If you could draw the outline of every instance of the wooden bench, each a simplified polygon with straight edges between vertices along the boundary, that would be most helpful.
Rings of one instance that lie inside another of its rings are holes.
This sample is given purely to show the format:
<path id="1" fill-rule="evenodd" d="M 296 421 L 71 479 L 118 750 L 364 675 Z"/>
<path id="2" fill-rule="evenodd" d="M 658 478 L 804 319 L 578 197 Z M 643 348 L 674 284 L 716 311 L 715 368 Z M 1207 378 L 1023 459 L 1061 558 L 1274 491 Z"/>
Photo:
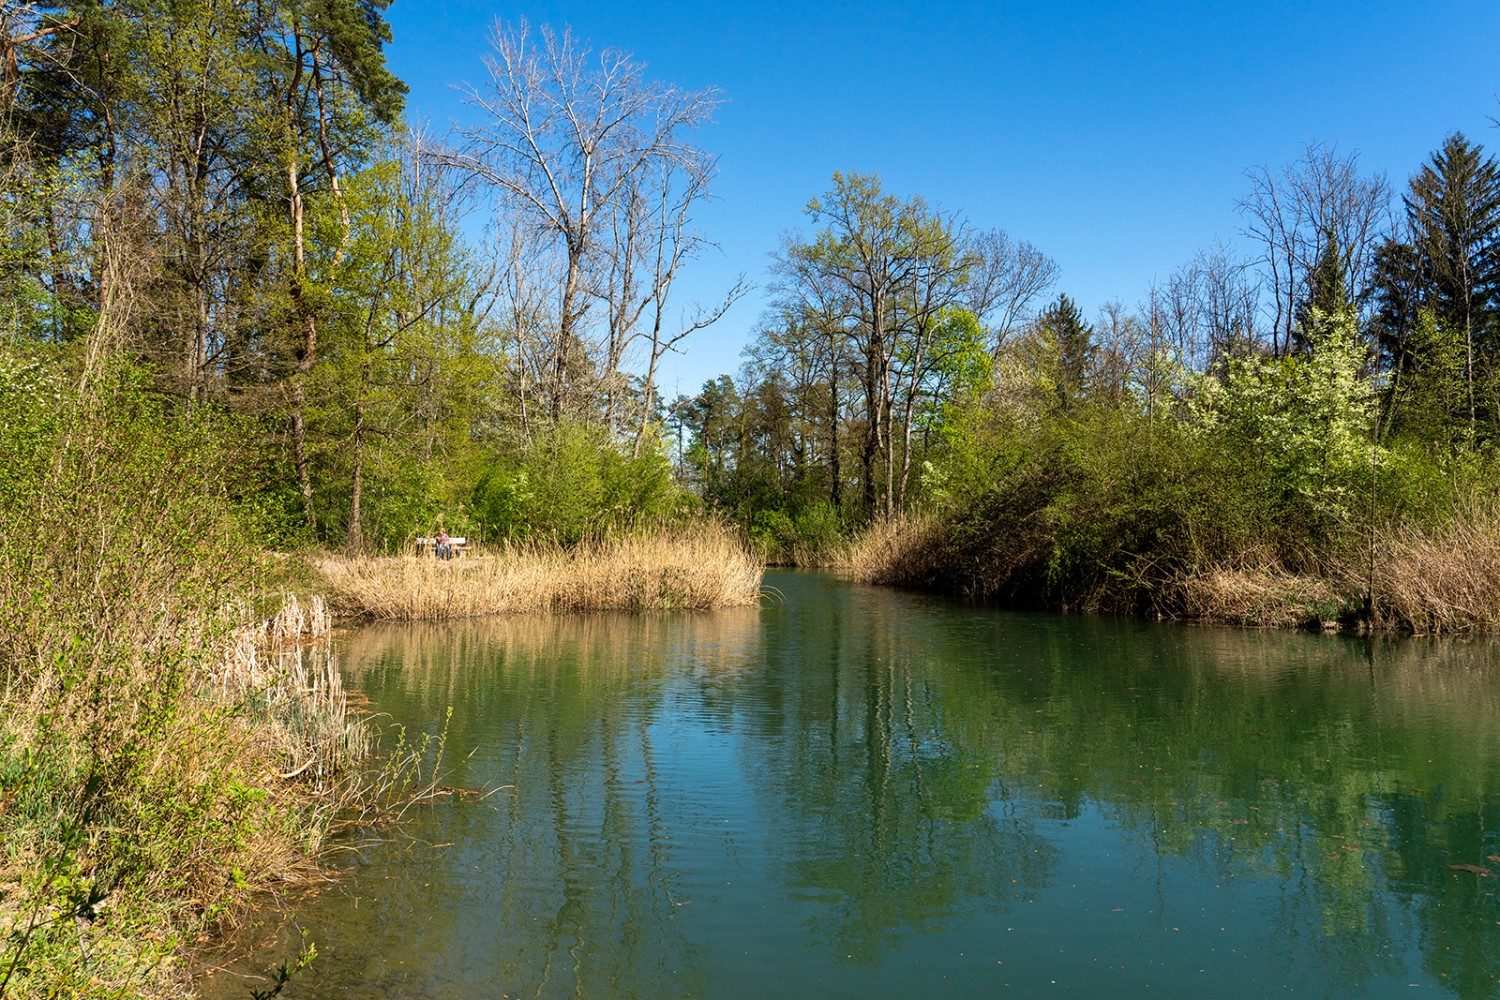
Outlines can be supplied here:
<path id="1" fill-rule="evenodd" d="M 462 536 L 450 536 L 449 543 L 451 554 L 450 558 L 459 558 L 465 553 L 467 545 L 467 538 Z M 416 542 L 420 554 L 425 554 L 429 552 L 436 553 L 437 541 L 435 537 L 417 537 Z"/>

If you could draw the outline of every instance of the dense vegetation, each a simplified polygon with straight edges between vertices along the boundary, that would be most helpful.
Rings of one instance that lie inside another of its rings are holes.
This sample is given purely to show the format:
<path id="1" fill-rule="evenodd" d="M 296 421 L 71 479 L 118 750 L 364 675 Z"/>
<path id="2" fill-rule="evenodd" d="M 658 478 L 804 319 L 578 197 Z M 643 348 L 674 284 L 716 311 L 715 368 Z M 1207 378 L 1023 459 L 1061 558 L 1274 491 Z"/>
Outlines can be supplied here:
<path id="1" fill-rule="evenodd" d="M 8 6 L 0 35 L 0 63 L 9 67 L 0 96 L 0 326 L 7 355 L 33 359 L 43 347 L 82 357 L 130 356 L 158 395 L 180 410 L 208 409 L 241 417 L 249 476 L 234 501 L 255 511 L 262 539 L 278 546 L 313 542 L 359 549 L 396 546 L 443 523 L 458 535 L 582 537 L 627 524 L 678 517 L 685 502 L 658 442 L 654 373 L 663 354 L 715 319 L 743 290 L 732 288 L 718 308 L 682 314 L 670 300 L 674 281 L 701 248 L 689 223 L 713 175 L 713 161 L 685 140 L 717 103 L 714 93 L 688 93 L 649 80 L 627 56 L 591 53 L 568 35 L 503 28 L 490 84 L 473 94 L 492 120 L 441 143 L 403 123 L 404 87 L 384 66 L 386 0 L 342 0 L 313 6 L 197 0 L 188 3 L 26 4 Z M 546 121 L 523 156 L 510 140 L 520 119 Z M 479 207 L 495 220 L 479 241 L 468 221 Z"/>
<path id="2" fill-rule="evenodd" d="M 1500 414 L 1500 164 L 1462 134 L 1452 134 L 1412 178 L 1397 207 L 1384 177 L 1361 175 L 1356 159 L 1317 145 L 1282 173 L 1254 172 L 1241 210 L 1260 256 L 1243 261 L 1218 245 L 1149 290 L 1135 310 L 1111 302 L 1091 325 L 1066 293 L 1040 307 L 1057 269 L 1036 249 L 885 191 L 877 177 L 835 175 L 832 188 L 807 204 L 816 232 L 786 238 L 774 265 L 775 299 L 737 381 L 725 376 L 673 407 L 687 472 L 710 501 L 733 513 L 771 552 L 814 558 L 839 538 L 836 526 L 877 525 L 855 552 L 856 571 L 872 580 L 946 589 L 1027 606 L 1127 611 L 1279 623 L 1365 617 L 1416 629 L 1495 628 L 1500 619 L 1491 483 Z"/>
<path id="3" fill-rule="evenodd" d="M 0 4 L 0 996 L 181 995 L 184 952 L 265 890 L 308 874 L 336 809 L 369 796 L 358 762 L 370 733 L 346 719 L 339 681 L 325 657 L 273 648 L 305 637 L 300 611 L 261 628 L 288 586 L 307 588 L 306 563 L 275 551 L 398 549 L 434 529 L 533 546 L 594 542 L 617 531 L 678 525 L 697 511 L 658 442 L 653 377 L 661 356 L 733 302 L 674 321 L 671 284 L 699 249 L 688 221 L 712 177 L 712 161 L 683 140 L 717 99 L 653 83 L 625 56 L 589 60 L 571 36 L 508 29 L 484 101 L 497 115 L 487 127 L 440 144 L 402 121 L 405 87 L 385 68 L 386 0 L 318 2 L 121 2 Z M 655 590 L 595 587 L 642 606 L 713 601 L 712 565 L 694 548 L 703 579 L 679 579 L 673 558 L 659 560 Z M 534 137 L 531 159 L 509 157 L 505 108 L 540 118 L 565 107 L 580 117 Z M 760 566 L 720 533 L 694 536 L 734 559 L 739 589 L 756 596 Z M 477 205 L 499 208 L 483 241 L 464 220 Z M 571 607 L 586 580 L 550 600 Z"/>

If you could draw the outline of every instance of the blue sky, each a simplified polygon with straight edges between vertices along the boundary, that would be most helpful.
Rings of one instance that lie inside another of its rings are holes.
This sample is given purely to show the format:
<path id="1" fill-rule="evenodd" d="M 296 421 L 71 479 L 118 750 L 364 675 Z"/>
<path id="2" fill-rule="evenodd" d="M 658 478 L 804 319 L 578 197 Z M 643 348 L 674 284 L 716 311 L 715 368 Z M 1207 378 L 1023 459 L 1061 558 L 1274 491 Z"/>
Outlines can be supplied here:
<path id="1" fill-rule="evenodd" d="M 915 195 L 1036 244 L 1060 263 L 1060 284 L 1091 315 L 1109 298 L 1134 304 L 1151 281 L 1165 276 L 1218 237 L 1233 245 L 1243 224 L 1233 205 L 1247 191 L 1246 169 L 1291 163 L 1311 140 L 1336 143 L 1340 152 L 1357 152 L 1366 171 L 1384 171 L 1397 188 L 1454 129 L 1499 152 L 1500 4 L 1475 2 L 1104 3 L 1082 0 L 1041 3 L 819 3 L 553 2 L 515 5 L 397 0 L 388 13 L 396 38 L 388 53 L 393 70 L 411 86 L 409 109 L 438 128 L 473 118 L 452 85 L 481 82 L 489 27 L 499 18 L 571 28 L 595 46 L 631 50 L 654 77 L 689 88 L 718 87 L 727 101 L 698 142 L 720 157 L 714 201 L 699 214 L 699 228 L 723 250 L 698 262 L 683 288 L 686 295 L 709 299 L 742 271 L 759 284 L 782 231 L 807 227 L 800 211 L 809 197 L 826 189 L 833 170 L 878 172 L 891 193 Z M 695 392 L 705 379 L 735 370 L 765 301 L 755 292 L 672 361 L 663 378 L 663 393 Z"/>

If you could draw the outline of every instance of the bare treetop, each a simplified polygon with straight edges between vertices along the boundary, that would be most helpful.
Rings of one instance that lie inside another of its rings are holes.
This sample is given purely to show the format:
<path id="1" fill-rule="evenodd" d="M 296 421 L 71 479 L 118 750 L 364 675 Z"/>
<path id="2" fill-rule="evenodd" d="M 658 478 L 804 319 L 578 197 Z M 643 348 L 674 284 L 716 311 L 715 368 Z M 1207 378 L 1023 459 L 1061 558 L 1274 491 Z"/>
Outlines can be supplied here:
<path id="1" fill-rule="evenodd" d="M 1274 173 L 1264 166 L 1250 170 L 1251 192 L 1237 204 L 1248 223 L 1244 234 L 1261 245 L 1273 312 L 1271 333 L 1273 350 L 1279 353 L 1291 348 L 1298 306 L 1307 298 L 1307 279 L 1330 240 L 1336 244 L 1347 281 L 1349 299 L 1358 302 L 1364 297 L 1372 272 L 1375 248 L 1382 234 L 1392 194 L 1384 173 L 1360 176 L 1357 154 L 1339 155 L 1335 146 L 1311 142 L 1297 161 Z"/>
<path id="2" fill-rule="evenodd" d="M 546 364 L 551 373 L 551 414 L 555 421 L 573 400 L 591 368 L 583 322 L 591 307 L 602 302 L 608 314 L 605 381 L 617 381 L 617 368 L 644 312 L 654 311 L 652 372 L 660 352 L 682 338 L 661 330 L 659 315 L 678 265 L 704 245 L 688 228 L 690 206 L 706 196 L 716 159 L 691 143 L 689 133 L 710 120 L 721 99 L 716 89 L 692 91 L 646 77 L 646 67 L 629 53 L 613 49 L 593 50 L 566 29 L 559 33 L 544 26 L 535 35 L 525 21 L 496 23 L 491 36 L 492 53 L 484 60 L 490 80 L 482 87 L 464 88 L 468 103 L 484 112 L 480 125 L 458 127 L 459 147 L 443 157 L 495 190 L 508 223 L 530 227 L 539 243 L 555 248 L 561 263 L 553 341 Z"/>
<path id="3" fill-rule="evenodd" d="M 513 26 L 498 21 L 491 32 L 493 53 L 484 59 L 490 78 L 487 86 L 463 88 L 469 102 L 487 113 L 484 123 L 458 129 L 465 143 L 456 158 L 483 178 L 522 200 L 566 238 L 587 240 L 596 208 L 611 201 L 636 173 L 654 159 L 701 164 L 711 159 L 686 140 L 685 133 L 709 121 L 721 98 L 716 90 L 689 91 L 645 77 L 645 67 L 629 53 L 607 48 L 596 53 L 564 29 L 560 34 L 543 25 L 535 39 L 524 19 Z"/>

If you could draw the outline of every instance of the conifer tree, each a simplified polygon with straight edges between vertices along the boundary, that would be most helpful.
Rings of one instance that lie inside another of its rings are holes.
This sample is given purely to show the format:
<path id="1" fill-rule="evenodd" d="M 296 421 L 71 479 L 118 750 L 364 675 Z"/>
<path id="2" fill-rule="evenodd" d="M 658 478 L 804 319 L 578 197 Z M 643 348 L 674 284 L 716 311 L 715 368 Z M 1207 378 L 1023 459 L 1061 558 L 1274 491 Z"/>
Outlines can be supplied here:
<path id="1" fill-rule="evenodd" d="M 1058 299 L 1043 311 L 1036 322 L 1039 338 L 1050 346 L 1055 358 L 1056 371 L 1053 381 L 1059 407 L 1063 410 L 1071 409 L 1081 402 L 1087 389 L 1087 379 L 1095 355 L 1094 332 L 1092 326 L 1084 322 L 1077 304 L 1066 294 L 1061 294 Z"/>
<path id="2" fill-rule="evenodd" d="M 1430 299 L 1438 320 L 1463 334 L 1465 349 L 1464 377 L 1471 426 L 1477 417 L 1476 371 L 1497 354 L 1497 309 L 1500 293 L 1500 164 L 1459 132 L 1454 132 L 1412 178 L 1405 204 L 1417 251 L 1430 278 Z"/>

